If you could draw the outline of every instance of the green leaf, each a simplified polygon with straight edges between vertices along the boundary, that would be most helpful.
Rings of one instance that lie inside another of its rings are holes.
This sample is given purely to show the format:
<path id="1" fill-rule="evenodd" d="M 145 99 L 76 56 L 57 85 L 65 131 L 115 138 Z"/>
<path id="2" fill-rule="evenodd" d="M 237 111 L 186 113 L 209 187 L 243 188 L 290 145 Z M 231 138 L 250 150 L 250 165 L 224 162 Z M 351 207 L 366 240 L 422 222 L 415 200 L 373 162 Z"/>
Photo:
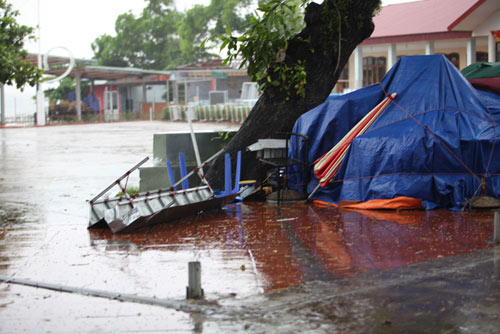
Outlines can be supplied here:
<path id="1" fill-rule="evenodd" d="M 220 50 L 222 50 L 228 45 L 229 41 L 229 39 L 225 39 L 221 45 L 220 48 Z"/>

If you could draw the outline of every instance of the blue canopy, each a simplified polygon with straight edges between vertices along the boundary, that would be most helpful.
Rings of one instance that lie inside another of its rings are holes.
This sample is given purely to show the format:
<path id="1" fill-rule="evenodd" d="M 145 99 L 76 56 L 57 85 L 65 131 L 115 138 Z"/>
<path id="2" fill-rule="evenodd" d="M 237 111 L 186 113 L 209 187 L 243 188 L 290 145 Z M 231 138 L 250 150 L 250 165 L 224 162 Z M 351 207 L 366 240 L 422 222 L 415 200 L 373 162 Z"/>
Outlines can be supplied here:
<path id="1" fill-rule="evenodd" d="M 293 131 L 309 136 L 309 161 L 314 161 L 328 151 L 367 113 L 389 94 L 398 93 L 397 97 L 364 134 L 354 139 L 339 170 L 332 183 L 318 191 L 314 198 L 326 201 L 388 199 L 400 196 L 407 196 L 422 199 L 425 209 L 440 208 L 460 209 L 464 201 L 481 193 L 481 180 L 485 179 L 487 196 L 500 197 L 500 109 L 500 96 L 476 90 L 443 55 L 429 56 L 411 56 L 401 58 L 386 75 L 380 83 L 340 96 L 331 98 L 303 115 L 296 121 Z M 292 139 L 289 155 L 302 159 L 305 151 L 302 144 Z M 311 173 L 307 187 L 309 193 L 319 184 L 311 169 Z M 299 174 L 289 182 L 296 185 L 304 182 Z"/>

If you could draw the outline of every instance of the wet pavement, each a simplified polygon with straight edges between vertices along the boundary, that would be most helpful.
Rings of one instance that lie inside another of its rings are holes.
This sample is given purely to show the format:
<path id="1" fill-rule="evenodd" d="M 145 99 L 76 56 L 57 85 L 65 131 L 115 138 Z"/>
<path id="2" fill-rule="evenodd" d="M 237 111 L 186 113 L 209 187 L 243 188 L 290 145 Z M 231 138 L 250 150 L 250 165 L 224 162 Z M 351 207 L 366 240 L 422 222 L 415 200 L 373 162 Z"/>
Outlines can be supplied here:
<path id="1" fill-rule="evenodd" d="M 221 212 L 213 212 L 147 228 L 128 235 L 114 235 L 106 230 L 87 230 L 88 212 L 86 201 L 145 156 L 151 156 L 153 133 L 186 129 L 186 124 L 165 122 L 132 122 L 124 123 L 17 129 L 0 129 L 0 278 L 25 279 L 35 284 L 48 283 L 76 289 L 75 294 L 0 281 L 0 333 L 68 333 L 125 332 L 226 333 L 497 333 L 500 326 L 500 248 L 491 244 L 493 212 L 462 213 L 445 211 L 377 212 L 349 211 L 300 203 L 278 206 L 261 203 L 228 204 Z M 186 302 L 187 262 L 201 261 L 205 301 Z M 214 128 L 225 129 L 231 125 L 198 123 L 196 129 Z M 114 299 L 94 297 L 94 290 L 116 293 Z M 137 295 L 137 302 L 123 301 L 122 295 Z M 132 185 L 139 180 L 131 178 Z"/>

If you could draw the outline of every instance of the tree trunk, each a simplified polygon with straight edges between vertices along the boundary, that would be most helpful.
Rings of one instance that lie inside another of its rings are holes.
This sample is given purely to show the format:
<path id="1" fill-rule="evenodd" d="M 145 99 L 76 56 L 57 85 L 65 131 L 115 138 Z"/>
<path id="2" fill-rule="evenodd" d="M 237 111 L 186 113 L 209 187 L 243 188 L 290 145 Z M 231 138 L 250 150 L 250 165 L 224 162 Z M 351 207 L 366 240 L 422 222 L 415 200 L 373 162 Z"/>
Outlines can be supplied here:
<path id="1" fill-rule="evenodd" d="M 258 179 L 259 173 L 258 163 L 254 155 L 246 151 L 246 147 L 260 139 L 276 137 L 277 132 L 287 132 L 291 131 L 295 122 L 301 115 L 325 101 L 331 92 L 351 54 L 358 44 L 370 36 L 374 28 L 372 17 L 375 10 L 380 4 L 380 0 L 326 0 L 320 5 L 313 3 L 309 4 L 306 9 L 305 18 L 306 26 L 301 33 L 291 40 L 284 61 L 291 67 L 299 61 L 305 62 L 306 78 L 306 94 L 304 99 L 292 92 L 281 91 L 279 87 L 270 86 L 266 88 L 237 133 L 225 148 L 225 152 L 231 153 L 233 164 L 235 160 L 235 154 L 238 150 L 242 150 L 242 162 L 241 179 Z M 224 180 L 224 159 L 221 155 L 210 168 L 207 174 L 207 179 L 214 188 L 222 188 Z M 339 16 L 341 21 L 339 32 Z M 339 37 L 341 41 L 339 50 Z"/>

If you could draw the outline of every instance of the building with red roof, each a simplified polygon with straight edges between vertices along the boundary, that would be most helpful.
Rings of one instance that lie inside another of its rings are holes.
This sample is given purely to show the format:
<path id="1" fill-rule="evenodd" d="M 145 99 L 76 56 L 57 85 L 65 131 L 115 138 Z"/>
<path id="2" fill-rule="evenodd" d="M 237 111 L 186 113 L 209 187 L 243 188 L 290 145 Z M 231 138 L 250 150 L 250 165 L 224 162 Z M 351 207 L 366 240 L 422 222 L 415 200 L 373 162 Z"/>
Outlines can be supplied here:
<path id="1" fill-rule="evenodd" d="M 444 54 L 457 68 L 461 69 L 477 61 L 495 62 L 500 61 L 500 0 L 422 0 L 418 1 L 384 6 L 379 14 L 374 17 L 375 29 L 371 37 L 362 42 L 353 53 L 336 88 L 338 92 L 355 89 L 378 82 L 400 57 L 410 55 Z"/>

